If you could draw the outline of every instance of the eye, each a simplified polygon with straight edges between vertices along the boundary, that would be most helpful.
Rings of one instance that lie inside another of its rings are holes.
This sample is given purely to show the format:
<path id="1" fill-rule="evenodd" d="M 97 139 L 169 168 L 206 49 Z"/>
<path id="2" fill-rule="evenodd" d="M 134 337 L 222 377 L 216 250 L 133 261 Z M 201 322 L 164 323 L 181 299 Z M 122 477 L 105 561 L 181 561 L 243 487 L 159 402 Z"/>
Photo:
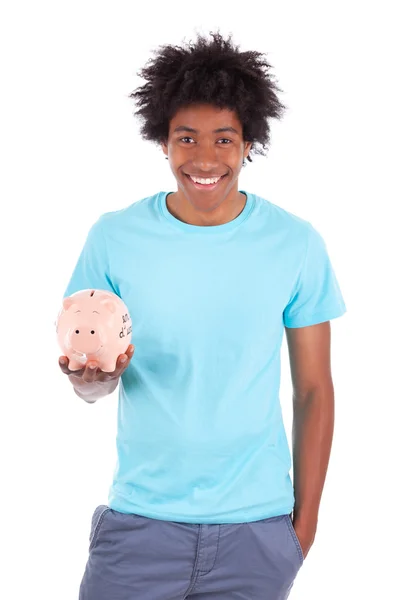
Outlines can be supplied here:
<path id="1" fill-rule="evenodd" d="M 222 138 L 217 141 L 220 142 L 222 141 L 226 143 L 222 144 L 223 145 L 228 145 L 233 142 L 230 139 L 226 138 Z M 185 144 L 186 144 L 185 140 L 192 140 L 194 139 L 189 136 L 185 136 L 185 137 L 179 139 L 179 141 L 181 141 Z"/>

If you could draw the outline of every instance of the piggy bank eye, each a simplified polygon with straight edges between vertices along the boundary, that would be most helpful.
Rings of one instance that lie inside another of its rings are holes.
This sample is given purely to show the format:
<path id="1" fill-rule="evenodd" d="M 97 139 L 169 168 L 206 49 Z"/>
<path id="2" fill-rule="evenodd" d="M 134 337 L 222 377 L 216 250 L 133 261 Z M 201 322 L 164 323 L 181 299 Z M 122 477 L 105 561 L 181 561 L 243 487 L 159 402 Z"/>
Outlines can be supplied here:
<path id="1" fill-rule="evenodd" d="M 95 331 L 93 330 L 92 329 L 91 334 L 95 334 Z"/>
<path id="2" fill-rule="evenodd" d="M 78 334 L 79 334 L 79 330 L 76 330 L 75 333 Z"/>

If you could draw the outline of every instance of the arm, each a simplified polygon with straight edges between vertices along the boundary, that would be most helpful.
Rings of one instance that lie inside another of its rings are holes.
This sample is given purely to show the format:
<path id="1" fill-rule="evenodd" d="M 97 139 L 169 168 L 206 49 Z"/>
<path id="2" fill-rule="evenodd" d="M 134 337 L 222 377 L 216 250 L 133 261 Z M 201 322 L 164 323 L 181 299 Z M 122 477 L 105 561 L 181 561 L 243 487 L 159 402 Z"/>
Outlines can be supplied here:
<path id="1" fill-rule="evenodd" d="M 293 523 L 305 556 L 314 541 L 318 519 L 318 512 L 328 466 L 332 442 L 334 425 L 334 391 L 331 373 L 330 355 L 331 330 L 329 321 L 315 325 L 298 328 L 286 328 L 293 390 L 293 472 L 295 500 Z"/>

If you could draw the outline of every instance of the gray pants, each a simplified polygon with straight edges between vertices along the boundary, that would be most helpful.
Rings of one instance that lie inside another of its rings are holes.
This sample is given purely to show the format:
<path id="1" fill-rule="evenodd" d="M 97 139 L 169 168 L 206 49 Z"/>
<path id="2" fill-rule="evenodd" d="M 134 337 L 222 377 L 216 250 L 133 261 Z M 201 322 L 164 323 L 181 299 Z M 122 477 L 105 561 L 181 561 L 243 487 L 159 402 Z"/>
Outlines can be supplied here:
<path id="1" fill-rule="evenodd" d="M 92 519 L 88 560 L 80 587 L 79 600 L 285 600 L 288 596 L 298 572 L 305 560 L 289 514 L 248 523 L 230 524 L 192 524 L 158 520 L 136 515 L 120 513 L 103 504 L 95 509 Z"/>

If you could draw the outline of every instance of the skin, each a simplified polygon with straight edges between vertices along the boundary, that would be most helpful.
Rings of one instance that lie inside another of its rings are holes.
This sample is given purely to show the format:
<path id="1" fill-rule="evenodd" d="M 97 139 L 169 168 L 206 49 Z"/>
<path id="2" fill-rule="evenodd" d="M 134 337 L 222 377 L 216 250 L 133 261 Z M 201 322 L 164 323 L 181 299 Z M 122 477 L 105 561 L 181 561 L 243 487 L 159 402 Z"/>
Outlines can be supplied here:
<path id="1" fill-rule="evenodd" d="M 251 148 L 251 143 L 243 141 L 241 124 L 233 111 L 221 110 L 205 105 L 192 105 L 187 108 L 179 110 L 170 122 L 168 140 L 161 144 L 177 183 L 178 191 L 168 196 L 167 205 L 170 212 L 181 221 L 194 225 L 209 226 L 227 223 L 237 217 L 244 208 L 246 197 L 238 191 L 238 179 L 243 163 Z M 293 514 L 293 524 L 305 558 L 313 544 L 317 528 L 318 512 L 330 457 L 334 423 L 334 391 L 331 373 L 330 356 L 331 330 L 329 322 L 301 328 L 285 328 L 288 347 L 293 388 L 293 481 L 295 493 L 295 504 Z M 69 376 L 78 395 L 88 401 L 92 401 L 114 390 L 123 371 L 127 368 L 135 351 L 132 344 L 125 354 L 118 358 L 116 371 L 112 374 L 106 374 L 100 371 L 95 363 L 92 371 L 89 364 L 79 372 L 69 372 L 67 357 L 60 357 L 60 369 Z M 207 177 L 227 173 L 227 177 L 213 192 L 197 191 L 186 178 L 185 173 Z M 230 132 L 214 133 L 214 129 L 232 127 L 240 133 L 236 134 Z M 175 132 L 175 127 L 188 127 L 195 129 L 197 133 L 185 131 Z M 125 364 L 121 362 L 122 357 L 126 359 Z"/>
<path id="2" fill-rule="evenodd" d="M 97 362 L 93 360 L 87 362 L 84 368 L 74 371 L 69 370 L 69 360 L 67 356 L 63 356 L 59 357 L 59 366 L 62 372 L 67 375 L 73 386 L 76 394 L 80 397 L 89 402 L 94 402 L 99 398 L 111 393 L 116 389 L 121 375 L 128 367 L 135 351 L 135 346 L 130 344 L 125 353 L 118 356 L 116 363 L 116 369 L 111 373 L 106 373 L 99 368 Z"/>
<path id="3" fill-rule="evenodd" d="M 238 179 L 243 163 L 251 148 L 251 143 L 243 141 L 242 127 L 236 113 L 226 109 L 222 110 L 206 105 L 192 105 L 178 111 L 170 122 L 168 140 L 162 143 L 162 150 L 167 157 L 173 174 L 177 182 L 178 190 L 167 198 L 168 210 L 179 220 L 193 225 L 208 226 L 223 224 L 236 218 L 244 208 L 246 198 L 238 190 Z M 285 328 L 289 354 L 293 389 L 293 482 L 295 493 L 295 504 L 293 514 L 293 524 L 305 558 L 313 544 L 317 527 L 319 507 L 328 466 L 332 442 L 334 418 L 334 391 L 331 374 L 330 357 L 330 321 L 304 328 Z M 195 189 L 187 179 L 184 173 L 206 177 L 228 173 L 227 178 L 214 191 L 208 192 Z M 217 128 L 233 127 L 239 134 L 230 132 L 214 133 Z M 176 127 L 185 128 L 175 132 Z M 186 128 L 196 129 L 195 133 Z"/>
<path id="4" fill-rule="evenodd" d="M 305 557 L 313 544 L 317 528 L 319 508 L 330 456 L 334 426 L 334 389 L 331 372 L 330 348 L 331 344 L 331 332 L 330 321 L 302 328 L 285 328 L 288 347 L 293 388 L 293 424 L 292 431 L 293 453 L 293 478 L 295 501 L 293 516 L 293 524 Z"/>
<path id="5" fill-rule="evenodd" d="M 238 179 L 244 160 L 251 150 L 251 143 L 243 140 L 242 126 L 235 112 L 225 109 L 220 110 L 212 106 L 195 104 L 181 108 L 170 121 L 168 139 L 161 144 L 162 150 L 169 160 L 170 167 L 177 183 L 178 191 L 167 196 L 167 209 L 178 219 L 186 223 L 201 226 L 213 226 L 226 223 L 237 217 L 242 211 L 246 202 L 246 196 L 238 191 Z M 197 190 L 184 174 L 190 174 L 206 178 L 219 175 L 227 175 L 214 191 Z M 238 132 L 227 131 L 215 133 L 215 129 L 233 127 Z M 188 130 L 187 128 L 195 129 L 197 133 Z M 177 127 L 186 129 L 175 131 Z"/>

